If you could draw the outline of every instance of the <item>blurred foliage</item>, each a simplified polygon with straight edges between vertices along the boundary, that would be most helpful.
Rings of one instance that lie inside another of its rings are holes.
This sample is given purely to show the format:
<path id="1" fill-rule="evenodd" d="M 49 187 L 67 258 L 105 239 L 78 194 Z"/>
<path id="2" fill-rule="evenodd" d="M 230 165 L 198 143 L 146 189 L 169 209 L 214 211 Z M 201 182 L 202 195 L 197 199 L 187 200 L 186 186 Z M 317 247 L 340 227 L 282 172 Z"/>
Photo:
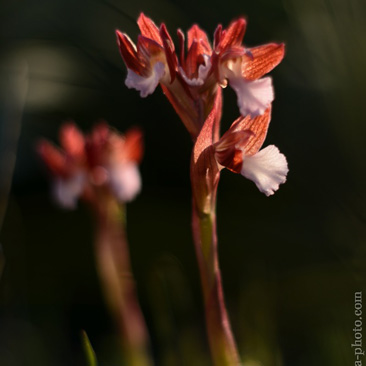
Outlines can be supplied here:
<path id="1" fill-rule="evenodd" d="M 120 365 L 115 329 L 105 307 L 94 265 L 93 250 L 93 228 L 86 208 L 81 206 L 74 212 L 61 211 L 50 201 L 47 175 L 33 150 L 39 136 L 55 140 L 60 123 L 73 118 L 85 131 L 102 118 L 123 132 L 131 125 L 139 125 L 145 130 L 146 152 L 141 169 L 145 188 L 137 200 L 128 206 L 127 221 L 132 260 L 140 297 L 151 332 L 154 354 L 158 366 L 209 364 L 198 273 L 190 231 L 190 191 L 189 180 L 190 138 L 160 91 L 142 100 L 137 93 L 124 86 L 125 70 L 116 45 L 114 32 L 117 27 L 136 40 L 138 13 L 143 11 L 158 23 L 165 21 L 174 38 L 177 27 L 185 30 L 196 21 L 211 37 L 217 23 L 228 24 L 231 19 L 244 14 L 249 21 L 245 42 L 248 46 L 283 40 L 287 48 L 286 59 L 272 74 L 276 91 L 272 123 L 266 144 L 275 143 L 288 158 L 290 169 L 287 183 L 270 199 L 261 195 L 252 183 L 225 171 L 219 186 L 218 225 L 221 265 L 229 312 L 245 366 L 353 365 L 354 292 L 365 289 L 366 267 L 365 128 L 364 98 L 366 94 L 366 3 L 362 0 L 262 0 L 242 3 L 232 0 L 141 1 L 93 0 L 70 1 L 16 0 L 0 3 L 0 83 L 0 173 L 0 207 L 5 216 L 0 238 L 6 260 L 0 283 L 0 362 L 2 366 L 35 365 L 85 365 L 80 329 L 87 330 L 101 365 Z M 234 93 L 225 89 L 223 131 L 238 115 Z"/>
<path id="2" fill-rule="evenodd" d="M 87 362 L 87 366 L 97 366 L 97 361 L 96 356 L 89 339 L 86 332 L 84 331 L 82 331 L 81 335 L 84 348 L 84 351 Z"/>

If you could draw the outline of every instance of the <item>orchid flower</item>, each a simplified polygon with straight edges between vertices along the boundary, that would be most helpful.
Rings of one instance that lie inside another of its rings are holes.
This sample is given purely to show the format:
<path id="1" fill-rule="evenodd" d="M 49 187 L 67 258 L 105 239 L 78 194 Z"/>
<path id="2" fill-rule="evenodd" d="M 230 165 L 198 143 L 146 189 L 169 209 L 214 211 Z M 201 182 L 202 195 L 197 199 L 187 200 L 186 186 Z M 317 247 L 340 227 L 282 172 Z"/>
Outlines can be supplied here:
<path id="1" fill-rule="evenodd" d="M 185 55 L 185 37 L 182 31 L 178 30 L 180 49 L 179 58 L 175 52 L 175 47 L 164 23 L 158 28 L 152 20 L 141 13 L 137 22 L 141 32 L 135 45 L 126 34 L 116 30 L 118 43 L 121 55 L 127 67 L 126 85 L 139 91 L 142 98 L 156 91 L 156 87 L 160 84 L 164 92 L 190 133 L 195 138 L 198 134 L 213 105 L 218 88 L 230 85 L 237 94 L 238 107 L 242 116 L 250 115 L 252 117 L 264 114 L 274 98 L 272 82 L 270 77 L 261 78 L 279 64 L 284 55 L 284 45 L 272 43 L 254 48 L 246 48 L 242 43 L 246 28 L 246 20 L 241 18 L 231 23 L 227 29 L 223 30 L 220 24 L 214 34 L 214 43 L 212 47 L 205 32 L 197 25 L 193 25 L 187 32 L 187 55 Z"/>
<path id="2" fill-rule="evenodd" d="M 61 127 L 59 136 L 62 149 L 57 148 L 47 141 L 43 140 L 38 144 L 38 152 L 51 172 L 54 180 L 53 188 L 54 198 L 64 208 L 75 208 L 77 201 L 80 196 L 88 200 L 93 200 L 97 190 L 104 190 L 115 196 L 119 202 L 127 202 L 132 200 L 141 189 L 141 180 L 137 167 L 142 155 L 142 133 L 137 129 L 130 130 L 123 136 L 112 130 L 104 123 L 97 125 L 90 134 L 85 137 L 73 123 L 67 123 Z"/>
<path id="3" fill-rule="evenodd" d="M 271 107 L 269 107 L 263 115 L 252 118 L 248 117 L 240 117 L 234 122 L 226 133 L 222 136 L 218 142 L 214 143 L 214 148 L 215 158 L 221 169 L 226 168 L 247 178 L 253 181 L 261 192 L 268 196 L 273 195 L 278 189 L 280 184 L 285 183 L 288 170 L 287 161 L 284 155 L 280 153 L 276 146 L 270 145 L 260 151 L 260 149 L 265 139 L 269 125 L 271 114 Z"/>
<path id="4" fill-rule="evenodd" d="M 138 165 L 142 157 L 143 148 L 142 143 L 142 135 L 139 129 L 131 129 L 124 136 L 109 128 L 106 123 L 97 124 L 89 135 L 84 136 L 73 123 L 67 123 L 60 128 L 60 138 L 61 150 L 44 139 L 38 144 L 38 152 L 53 176 L 53 185 L 54 197 L 63 208 L 74 208 L 79 197 L 88 203 L 91 208 L 95 218 L 95 248 L 97 265 L 106 300 L 119 328 L 122 349 L 126 364 L 133 366 L 151 366 L 152 362 L 149 353 L 149 339 L 144 319 L 137 298 L 129 257 L 128 248 L 124 225 L 125 221 L 125 214 L 124 203 L 133 199 L 140 190 L 141 182 Z"/>
<path id="5" fill-rule="evenodd" d="M 192 215 L 192 228 L 204 299 L 207 332 L 212 356 L 215 366 L 240 366 L 240 360 L 225 305 L 220 271 L 218 260 L 216 225 L 216 198 L 221 169 L 226 168 L 253 181 L 261 192 L 268 196 L 273 194 L 286 179 L 288 170 L 286 158 L 273 144 L 260 150 L 265 140 L 271 117 L 271 105 L 274 99 L 272 78 L 264 76 L 280 63 L 284 55 L 284 45 L 272 43 L 254 48 L 246 48 L 242 43 L 246 28 L 246 21 L 242 18 L 232 22 L 226 30 L 220 24 L 217 28 L 211 45 L 205 32 L 194 24 L 187 33 L 187 53 L 185 54 L 185 37 L 182 31 L 178 30 L 180 48 L 179 57 L 175 54 L 175 47 L 164 23 L 158 28 L 152 20 L 141 14 L 137 22 L 141 32 L 136 47 L 126 34 L 117 31 L 117 38 L 120 51 L 128 70 L 126 84 L 130 88 L 137 89 L 142 97 L 152 93 L 160 83 L 165 94 L 191 135 L 194 143 L 190 169 L 193 200 Z M 236 93 L 240 116 L 220 138 L 220 127 L 222 108 L 222 91 L 228 84 Z"/>

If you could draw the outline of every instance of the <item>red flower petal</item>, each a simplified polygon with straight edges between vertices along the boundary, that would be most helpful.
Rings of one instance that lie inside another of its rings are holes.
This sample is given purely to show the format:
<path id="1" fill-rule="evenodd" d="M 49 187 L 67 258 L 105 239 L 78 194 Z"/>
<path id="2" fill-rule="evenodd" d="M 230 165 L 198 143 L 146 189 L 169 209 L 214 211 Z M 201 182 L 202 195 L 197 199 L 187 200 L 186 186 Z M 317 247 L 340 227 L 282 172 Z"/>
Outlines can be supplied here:
<path id="1" fill-rule="evenodd" d="M 227 131 L 215 145 L 215 156 L 218 162 L 223 166 L 232 171 L 236 173 L 240 173 L 242 168 L 243 160 L 243 151 L 242 147 L 246 145 L 248 140 L 252 134 L 249 130 L 241 131 Z"/>
<path id="2" fill-rule="evenodd" d="M 194 145 L 191 164 L 191 174 L 192 190 L 195 204 L 198 211 L 207 213 L 213 209 L 217 185 L 220 177 L 218 164 L 215 158 L 215 151 L 213 145 L 215 141 L 217 133 L 217 127 L 220 122 L 222 107 L 222 96 L 221 89 L 219 88 L 216 95 L 214 105 L 201 130 Z"/>
<path id="3" fill-rule="evenodd" d="M 205 63 L 203 55 L 205 54 L 209 56 L 212 54 L 212 50 L 207 38 L 207 36 L 197 25 L 193 25 L 188 32 L 188 52 L 187 57 L 185 63 L 185 71 L 188 77 L 191 78 L 197 76 L 196 73 L 199 66 L 200 65 Z"/>
<path id="4" fill-rule="evenodd" d="M 160 28 L 160 33 L 163 44 L 170 73 L 171 78 L 171 82 L 173 82 L 175 78 L 176 74 L 177 64 L 177 57 L 175 53 L 175 49 L 173 41 L 169 34 L 165 25 L 166 24 L 162 24 Z"/>
<path id="5" fill-rule="evenodd" d="M 200 63 L 203 63 L 204 61 L 203 57 L 199 50 L 199 46 L 197 42 L 195 41 L 194 40 L 189 49 L 186 60 L 185 65 L 185 71 L 188 78 L 190 78 L 194 77 Z"/>
<path id="6" fill-rule="evenodd" d="M 195 24 L 188 30 L 187 35 L 187 48 L 190 49 L 193 42 L 195 41 L 199 44 L 200 48 L 200 52 L 209 55 L 212 53 L 212 50 L 206 34 L 203 30 L 200 29 L 198 25 Z"/>
<path id="7" fill-rule="evenodd" d="M 244 55 L 242 60 L 242 72 L 244 77 L 249 80 L 255 80 L 261 77 L 269 72 L 281 62 L 284 56 L 285 51 L 285 47 L 284 43 L 280 44 L 271 43 L 271 44 L 264 45 L 253 48 L 248 49 L 248 54 Z"/>
<path id="8" fill-rule="evenodd" d="M 213 45 L 214 49 L 218 49 L 217 48 L 220 43 L 220 42 L 222 35 L 222 26 L 220 23 L 215 30 L 214 35 L 214 43 Z"/>
<path id="9" fill-rule="evenodd" d="M 178 29 L 177 32 L 178 37 L 179 41 L 180 53 L 179 55 L 180 59 L 180 63 L 183 68 L 185 68 L 185 38 L 184 34 L 181 29 Z"/>
<path id="10" fill-rule="evenodd" d="M 110 132 L 109 127 L 107 123 L 103 121 L 95 125 L 90 133 L 86 137 L 86 152 L 89 166 L 92 167 L 101 164 L 105 158 L 105 144 L 107 143 Z"/>
<path id="11" fill-rule="evenodd" d="M 140 75 L 143 69 L 143 68 L 137 56 L 137 52 L 135 46 L 128 36 L 126 34 L 119 32 L 121 31 L 116 30 L 117 40 L 118 46 L 122 57 L 127 67 L 136 73 Z"/>
<path id="12" fill-rule="evenodd" d="M 46 140 L 41 140 L 37 145 L 37 150 L 41 158 L 52 173 L 57 176 L 67 176 L 69 171 L 68 166 L 65 155 L 58 149 Z"/>
<path id="13" fill-rule="evenodd" d="M 159 45 L 163 46 L 158 27 L 155 24 L 151 19 L 147 17 L 142 13 L 141 13 L 137 21 L 139 27 L 142 35 L 153 40 L 159 44 Z"/>
<path id="14" fill-rule="evenodd" d="M 246 29 L 246 21 L 243 17 L 231 23 L 227 29 L 222 33 L 220 43 L 219 41 L 219 46 L 220 50 L 224 50 L 230 47 L 240 46 L 242 43 Z"/>
<path id="15" fill-rule="evenodd" d="M 217 127 L 220 123 L 222 110 L 222 93 L 221 88 L 218 88 L 216 97 L 211 112 L 208 116 L 199 134 L 195 143 L 193 152 L 193 156 L 195 163 L 198 159 L 200 154 L 209 146 L 210 146 L 216 142 L 217 131 Z"/>
<path id="16" fill-rule="evenodd" d="M 245 118 L 241 116 L 234 122 L 230 128 L 231 131 L 247 131 L 251 133 L 247 141 L 242 148 L 245 154 L 251 156 L 258 152 L 262 145 L 266 137 L 269 125 L 271 118 L 271 105 L 264 114 L 253 118 L 252 119 L 249 115 Z"/>
<path id="17" fill-rule="evenodd" d="M 139 34 L 138 38 L 137 47 L 139 60 L 140 60 L 145 68 L 147 67 L 150 68 L 150 60 L 151 56 L 154 56 L 159 54 L 160 53 L 164 52 L 164 49 L 157 43 L 149 38 L 147 38 Z"/>
<path id="18" fill-rule="evenodd" d="M 60 144 L 67 154 L 74 158 L 78 159 L 82 159 L 84 154 L 84 150 L 85 144 L 84 136 L 74 123 L 66 123 L 61 126 L 60 130 L 59 135 Z"/>
<path id="19" fill-rule="evenodd" d="M 123 149 L 124 149 L 124 154 L 126 154 L 126 159 L 138 163 L 141 161 L 143 154 L 143 135 L 141 130 L 137 128 L 132 128 L 126 132 L 125 137 L 125 141 Z"/>

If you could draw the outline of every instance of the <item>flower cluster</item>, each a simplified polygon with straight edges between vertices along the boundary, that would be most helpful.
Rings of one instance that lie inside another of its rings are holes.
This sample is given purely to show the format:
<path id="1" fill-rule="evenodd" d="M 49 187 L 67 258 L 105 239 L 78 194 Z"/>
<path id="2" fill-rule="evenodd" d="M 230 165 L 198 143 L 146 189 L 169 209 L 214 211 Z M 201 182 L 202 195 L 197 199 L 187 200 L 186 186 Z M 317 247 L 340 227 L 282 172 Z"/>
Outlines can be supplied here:
<path id="1" fill-rule="evenodd" d="M 137 165 L 143 156 L 142 133 L 137 129 L 131 129 L 123 136 L 114 131 L 105 123 L 101 123 L 95 126 L 91 133 L 85 136 L 81 132 L 73 123 L 66 123 L 60 129 L 59 138 L 62 150 L 56 147 L 46 140 L 41 140 L 38 145 L 38 151 L 41 157 L 51 172 L 54 179 L 53 190 L 54 197 L 59 204 L 66 208 L 74 208 L 79 197 L 82 197 L 88 201 L 93 202 L 98 194 L 108 193 L 114 195 L 119 202 L 126 202 L 132 200 L 141 188 L 141 181 Z"/>
<path id="2" fill-rule="evenodd" d="M 175 51 L 175 46 L 164 24 L 158 28 L 152 20 L 141 13 L 137 22 L 141 32 L 135 45 L 127 35 L 117 30 L 117 39 L 121 55 L 127 67 L 126 85 L 139 91 L 142 98 L 154 92 L 159 83 L 196 144 L 195 151 L 203 152 L 202 146 L 208 147 L 211 154 L 209 160 L 217 165 L 214 170 L 220 170 L 224 167 L 255 182 L 260 191 L 271 196 L 278 188 L 280 184 L 285 182 L 288 169 L 285 156 L 273 145 L 259 151 L 265 139 L 271 117 L 271 104 L 274 99 L 272 79 L 265 75 L 281 62 L 284 55 L 284 44 L 272 43 L 252 48 L 246 48 L 242 43 L 246 28 L 246 20 L 242 18 L 232 22 L 226 30 L 220 25 L 216 28 L 211 45 L 205 32 L 194 24 L 187 32 L 187 52 L 185 52 L 185 37 L 181 29 L 177 32 L 180 44 L 179 57 Z M 221 89 L 229 85 L 236 93 L 240 116 L 220 139 L 219 135 L 221 112 Z M 217 114 L 210 119 L 216 122 L 209 128 L 205 126 L 209 121 L 213 112 Z M 201 168 L 201 174 L 208 175 Z M 203 129 L 205 141 L 202 141 Z M 193 159 L 194 164 L 199 160 Z"/>

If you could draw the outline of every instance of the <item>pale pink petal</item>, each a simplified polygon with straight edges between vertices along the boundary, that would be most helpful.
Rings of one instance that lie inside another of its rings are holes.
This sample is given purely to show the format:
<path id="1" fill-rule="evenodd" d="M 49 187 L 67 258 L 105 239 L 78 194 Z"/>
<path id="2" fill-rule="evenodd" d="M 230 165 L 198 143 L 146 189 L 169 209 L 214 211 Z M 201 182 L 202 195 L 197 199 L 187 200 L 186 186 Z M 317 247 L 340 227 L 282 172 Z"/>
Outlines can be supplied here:
<path id="1" fill-rule="evenodd" d="M 121 202 L 126 202 L 130 201 L 140 192 L 141 188 L 141 180 L 137 165 L 134 163 L 123 163 L 110 167 L 109 172 L 110 186 L 112 190 L 117 197 Z"/>
<path id="2" fill-rule="evenodd" d="M 233 88 L 237 95 L 237 100 L 241 115 L 245 116 L 250 114 L 252 118 L 253 117 L 264 114 L 266 110 L 274 99 L 274 93 L 272 83 L 272 79 L 268 77 L 252 81 L 248 81 L 242 77 L 232 76 L 229 79 L 230 86 Z"/>
<path id="3" fill-rule="evenodd" d="M 75 209 L 77 201 L 83 190 L 85 183 L 85 174 L 79 173 L 69 178 L 59 178 L 55 179 L 53 186 L 53 194 L 54 198 L 59 205 L 64 208 L 69 209 Z"/>
<path id="4" fill-rule="evenodd" d="M 276 191 L 278 190 L 280 184 L 284 183 L 286 180 L 286 176 L 288 172 L 288 166 L 286 158 L 283 154 L 279 152 L 278 147 L 271 145 L 250 156 L 245 156 L 244 159 L 241 174 L 248 179 L 252 180 L 256 185 L 260 191 L 268 196 L 272 195 Z"/>
<path id="5" fill-rule="evenodd" d="M 127 77 L 126 78 L 125 83 L 128 88 L 133 88 L 140 91 L 140 97 L 145 97 L 153 93 L 161 80 L 165 73 L 165 67 L 164 63 L 160 62 L 156 62 L 154 66 L 150 75 L 146 77 L 138 75 L 130 69 L 128 69 Z"/>

